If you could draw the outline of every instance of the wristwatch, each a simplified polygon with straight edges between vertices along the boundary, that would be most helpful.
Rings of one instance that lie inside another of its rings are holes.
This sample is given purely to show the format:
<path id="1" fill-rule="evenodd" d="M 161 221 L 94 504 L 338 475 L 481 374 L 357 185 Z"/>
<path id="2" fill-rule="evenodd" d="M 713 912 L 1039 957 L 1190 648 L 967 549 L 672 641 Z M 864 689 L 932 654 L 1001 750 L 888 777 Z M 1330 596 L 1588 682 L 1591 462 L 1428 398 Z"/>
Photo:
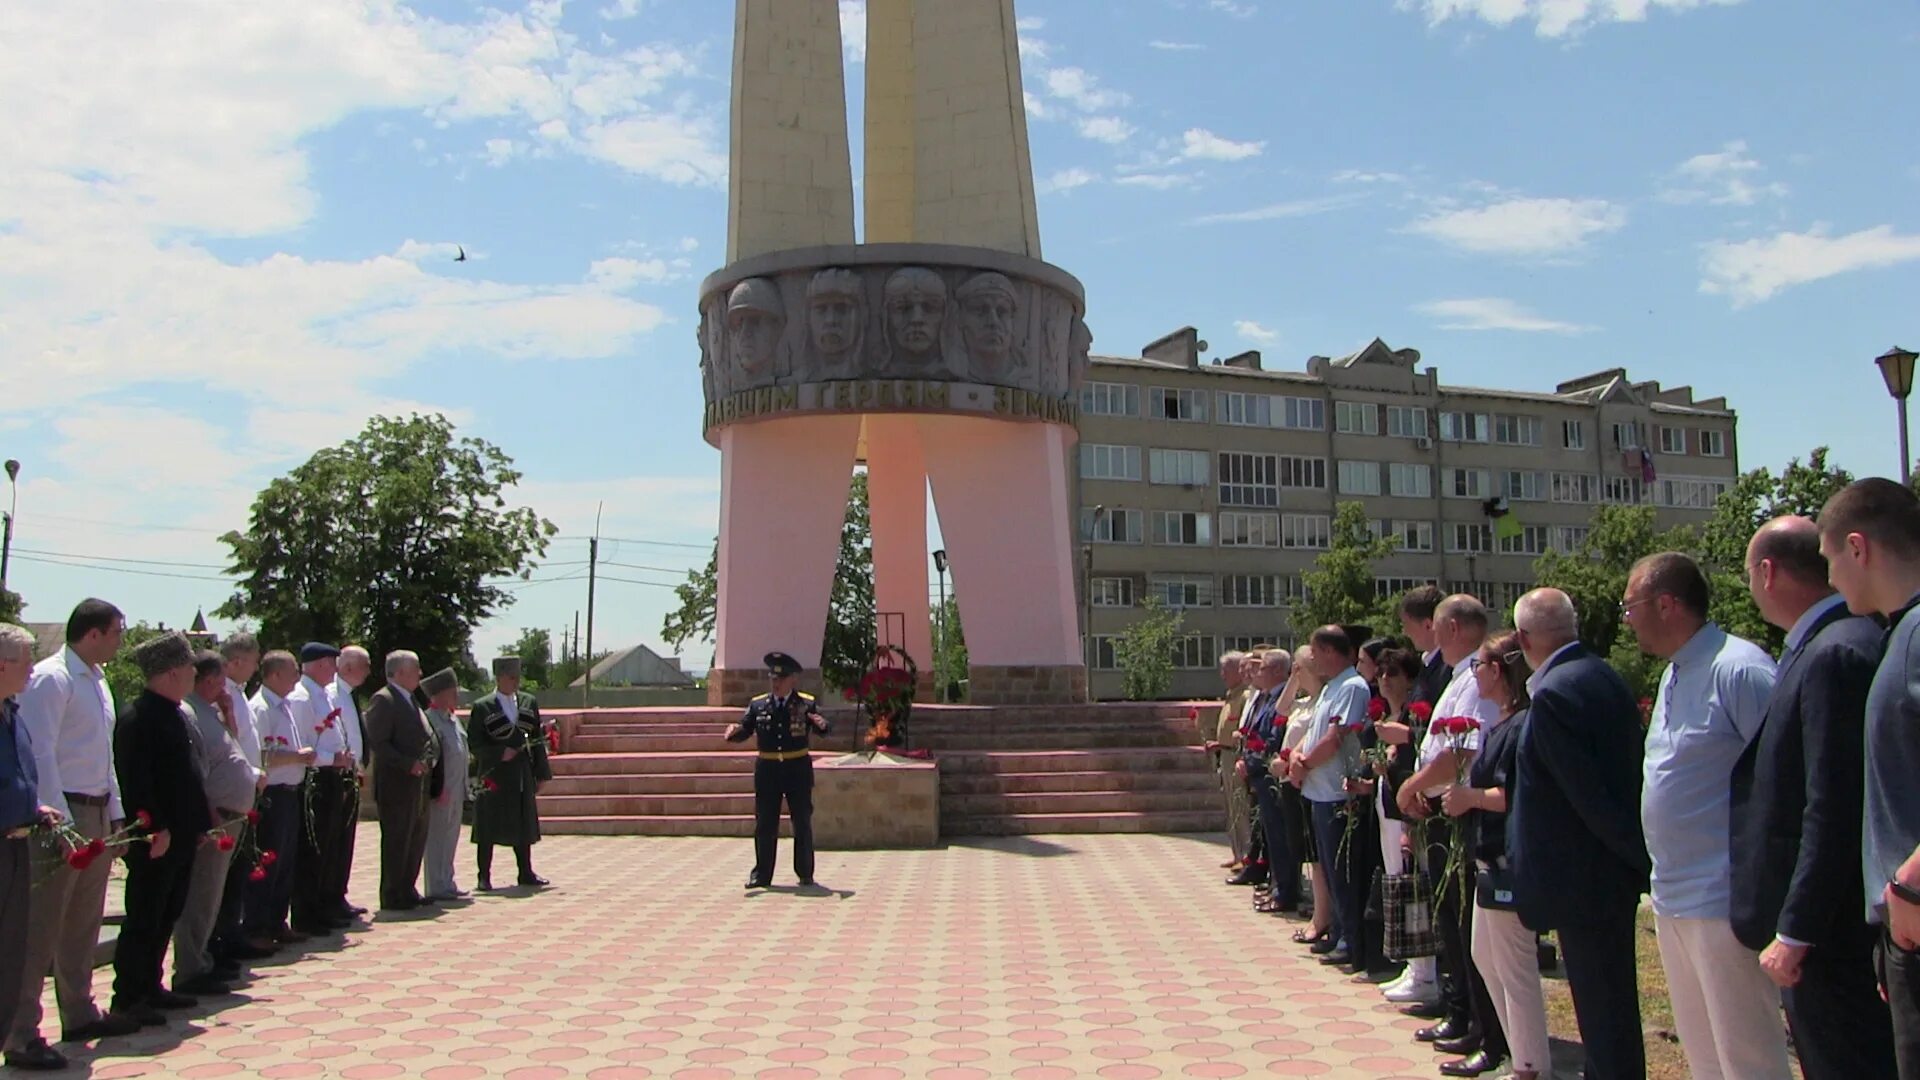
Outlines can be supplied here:
<path id="1" fill-rule="evenodd" d="M 1892 894 L 1902 901 L 1910 905 L 1920 906 L 1920 891 L 1905 884 L 1896 878 L 1889 881 L 1888 886 Z"/>

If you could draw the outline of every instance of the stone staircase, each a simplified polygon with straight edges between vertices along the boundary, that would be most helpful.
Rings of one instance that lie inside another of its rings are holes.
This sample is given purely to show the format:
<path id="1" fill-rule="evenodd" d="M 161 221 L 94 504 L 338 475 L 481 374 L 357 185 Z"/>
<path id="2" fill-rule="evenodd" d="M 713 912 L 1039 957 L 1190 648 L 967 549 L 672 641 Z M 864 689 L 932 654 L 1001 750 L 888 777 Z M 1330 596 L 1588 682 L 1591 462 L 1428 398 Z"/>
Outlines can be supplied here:
<path id="1" fill-rule="evenodd" d="M 941 832 L 944 837 L 1102 832 L 1201 832 L 1222 829 L 1225 816 L 1209 761 L 1200 752 L 1185 702 L 1072 706 L 919 706 L 913 715 L 912 744 L 932 751 L 941 769 Z M 738 709 L 694 707 L 550 711 L 565 731 L 564 752 L 551 759 L 555 776 L 538 797 L 545 832 L 622 835 L 749 836 L 752 831 L 753 751 L 722 742 L 721 733 L 740 714 Z M 825 755 L 853 750 L 861 726 L 852 710 L 828 709 L 836 733 L 815 745 Z"/>

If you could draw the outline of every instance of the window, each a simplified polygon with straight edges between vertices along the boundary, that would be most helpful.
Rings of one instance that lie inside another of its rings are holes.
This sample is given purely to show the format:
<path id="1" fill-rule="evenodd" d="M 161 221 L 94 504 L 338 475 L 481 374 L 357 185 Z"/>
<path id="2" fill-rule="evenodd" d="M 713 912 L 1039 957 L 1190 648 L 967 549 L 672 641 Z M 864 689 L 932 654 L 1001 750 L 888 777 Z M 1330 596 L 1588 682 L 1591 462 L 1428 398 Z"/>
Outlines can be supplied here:
<path id="1" fill-rule="evenodd" d="M 1487 414 L 1452 412 L 1441 412 L 1439 416 L 1440 435 L 1443 441 L 1462 442 L 1487 442 L 1489 438 L 1489 418 Z"/>
<path id="2" fill-rule="evenodd" d="M 1385 535 L 1396 540 L 1401 551 L 1410 552 L 1429 552 L 1433 551 L 1434 531 L 1434 524 L 1428 521 L 1402 520 L 1397 519 L 1386 523 Z"/>
<path id="3" fill-rule="evenodd" d="M 1364 461 L 1339 461 L 1337 465 L 1339 492 L 1348 495 L 1380 495 L 1382 491 L 1380 463 Z"/>
<path id="4" fill-rule="evenodd" d="M 1379 406 L 1372 403 L 1350 402 L 1335 402 L 1336 431 L 1344 434 L 1379 435 Z"/>
<path id="5" fill-rule="evenodd" d="M 1590 535 L 1590 526 L 1555 526 L 1552 541 L 1554 550 L 1567 554 L 1577 553 Z"/>
<path id="6" fill-rule="evenodd" d="M 1140 447 L 1083 443 L 1080 448 L 1081 478 L 1088 479 L 1137 481 L 1142 478 Z"/>
<path id="7" fill-rule="evenodd" d="M 1299 592 L 1286 575 L 1241 575 L 1222 575 L 1219 604 L 1224 607 L 1276 607 L 1282 605 Z"/>
<path id="8" fill-rule="evenodd" d="M 1090 582 L 1090 603 L 1096 607 L 1134 607 L 1134 579 L 1127 577 L 1096 577 Z"/>
<path id="9" fill-rule="evenodd" d="M 1178 574 L 1156 574 L 1149 577 L 1148 594 L 1158 599 L 1166 607 L 1175 608 L 1212 607 L 1214 589 L 1212 576 L 1208 575 Z"/>
<path id="10" fill-rule="evenodd" d="M 1511 500 L 1539 501 L 1546 498 L 1545 474 L 1533 471 L 1506 471 L 1504 478 L 1506 496 Z"/>
<path id="11" fill-rule="evenodd" d="M 1637 505 L 1644 501 L 1644 484 L 1640 477 L 1610 476 L 1603 479 L 1603 497 L 1605 502 L 1615 504 Z"/>
<path id="12" fill-rule="evenodd" d="M 1149 481 L 1154 484 L 1205 485 L 1208 481 L 1208 469 L 1209 455 L 1206 451 L 1153 449 L 1149 453 Z"/>
<path id="13" fill-rule="evenodd" d="M 1388 493 L 1395 496 L 1428 498 L 1432 496 L 1431 467 L 1423 464 L 1412 464 L 1390 463 L 1388 469 Z"/>
<path id="14" fill-rule="evenodd" d="M 1082 410 L 1086 415 L 1135 416 L 1140 415 L 1139 387 L 1133 385 L 1103 382 L 1089 382 L 1082 388 Z"/>
<path id="15" fill-rule="evenodd" d="M 1623 450 L 1639 449 L 1640 445 L 1639 426 L 1637 422 L 1616 423 L 1611 425 L 1612 437 L 1616 449 Z"/>
<path id="16" fill-rule="evenodd" d="M 1258 645 L 1271 645 L 1278 639 L 1278 635 L 1263 636 L 1259 635 L 1222 635 L 1221 640 L 1221 657 L 1231 652 L 1249 653 Z"/>
<path id="17" fill-rule="evenodd" d="M 1109 508 L 1096 519 L 1092 508 L 1083 507 L 1081 511 L 1081 534 L 1084 541 L 1097 542 L 1138 544 L 1142 541 L 1143 511 L 1136 509 Z"/>
<path id="18" fill-rule="evenodd" d="M 1100 670 L 1116 670 L 1118 666 L 1116 652 L 1117 637 L 1109 635 L 1097 635 L 1092 638 L 1094 668 Z"/>
<path id="19" fill-rule="evenodd" d="M 1686 429 L 1667 426 L 1663 426 L 1658 429 L 1659 433 L 1659 448 L 1661 453 L 1672 455 L 1686 455 Z"/>
<path id="20" fill-rule="evenodd" d="M 1661 479 L 1655 484 L 1656 498 L 1660 504 L 1670 507 L 1693 509 L 1712 509 L 1720 495 L 1726 491 L 1728 486 L 1725 481 L 1694 478 L 1678 477 Z"/>
<path id="21" fill-rule="evenodd" d="M 1277 459 L 1276 455 L 1226 452 L 1218 454 L 1219 501 L 1224 506 L 1275 507 L 1278 503 Z"/>
<path id="22" fill-rule="evenodd" d="M 1476 553 L 1490 551 L 1492 538 L 1490 526 L 1484 524 L 1450 523 L 1447 528 L 1448 543 L 1447 550 L 1451 553 Z"/>
<path id="23" fill-rule="evenodd" d="M 1173 645 L 1173 666 L 1179 670 L 1211 669 L 1218 665 L 1217 639 L 1210 635 L 1193 634 L 1176 639 Z"/>
<path id="24" fill-rule="evenodd" d="M 1562 437 L 1563 447 L 1568 450 L 1584 450 L 1586 446 L 1585 424 L 1583 420 L 1565 420 L 1562 424 Z"/>
<path id="25" fill-rule="evenodd" d="M 1404 577 L 1376 577 L 1374 582 L 1376 597 L 1382 599 L 1400 596 L 1413 589 L 1434 584 L 1434 578 Z"/>
<path id="26" fill-rule="evenodd" d="M 1325 426 L 1325 402 L 1319 398 L 1274 397 L 1274 427 L 1304 430 L 1323 430 Z"/>
<path id="27" fill-rule="evenodd" d="M 1596 501 L 1597 485 L 1597 478 L 1588 474 L 1555 472 L 1551 479 L 1551 496 L 1553 501 L 1565 503 L 1592 503 Z"/>
<path id="28" fill-rule="evenodd" d="M 1487 601 L 1492 615 L 1497 622 L 1509 624 L 1520 597 L 1532 589 L 1531 583 L 1497 582 L 1491 584 L 1489 597 Z"/>
<path id="29" fill-rule="evenodd" d="M 1720 457 L 1726 457 L 1725 432 L 1714 430 L 1702 429 L 1698 432 L 1700 452 L 1701 456 Z"/>
<path id="30" fill-rule="evenodd" d="M 1539 555 L 1548 551 L 1550 546 L 1550 529 L 1546 526 L 1523 526 L 1520 535 L 1500 538 L 1498 542 L 1498 550 L 1505 554 Z"/>
<path id="31" fill-rule="evenodd" d="M 1542 421 L 1536 416 L 1501 414 L 1494 417 L 1494 442 L 1505 445 L 1540 446 Z"/>
<path id="32" fill-rule="evenodd" d="M 1454 579 L 1447 582 L 1442 592 L 1449 595 L 1456 594 L 1474 595 L 1491 609 L 1493 605 L 1493 588 L 1490 583 L 1483 581 L 1470 581 Z"/>
<path id="33" fill-rule="evenodd" d="M 1178 511 L 1153 511 L 1151 543 L 1158 545 L 1181 546 L 1203 546 L 1212 544 L 1211 533 L 1212 522 L 1210 516 L 1202 513 Z"/>
<path id="34" fill-rule="evenodd" d="M 1223 512 L 1219 515 L 1220 547 L 1276 547 L 1279 541 L 1279 527 L 1277 515 L 1270 513 Z"/>
<path id="35" fill-rule="evenodd" d="M 1205 392 L 1200 390 L 1151 387 L 1148 392 L 1149 418 L 1197 422 L 1205 420 Z"/>
<path id="36" fill-rule="evenodd" d="M 1284 487 L 1326 489 L 1326 459 L 1313 457 L 1282 456 L 1278 459 L 1280 483 Z"/>
<path id="37" fill-rule="evenodd" d="M 1282 515 L 1281 535 L 1283 548 L 1292 549 L 1324 550 L 1330 547 L 1330 518 L 1326 515 L 1298 514 Z"/>
<path id="38" fill-rule="evenodd" d="M 1405 406 L 1388 406 L 1387 411 L 1387 432 L 1389 436 L 1401 438 L 1427 438 L 1431 433 L 1428 424 L 1427 409 L 1423 407 Z"/>
<path id="39" fill-rule="evenodd" d="M 1444 492 L 1448 497 L 1485 499 L 1492 495 L 1490 472 L 1486 469 L 1464 468 L 1447 468 Z"/>
<path id="40" fill-rule="evenodd" d="M 1235 425 L 1310 430 L 1322 430 L 1325 425 L 1325 402 L 1316 398 L 1302 398 L 1220 391 L 1216 395 L 1216 409 L 1220 422 Z"/>

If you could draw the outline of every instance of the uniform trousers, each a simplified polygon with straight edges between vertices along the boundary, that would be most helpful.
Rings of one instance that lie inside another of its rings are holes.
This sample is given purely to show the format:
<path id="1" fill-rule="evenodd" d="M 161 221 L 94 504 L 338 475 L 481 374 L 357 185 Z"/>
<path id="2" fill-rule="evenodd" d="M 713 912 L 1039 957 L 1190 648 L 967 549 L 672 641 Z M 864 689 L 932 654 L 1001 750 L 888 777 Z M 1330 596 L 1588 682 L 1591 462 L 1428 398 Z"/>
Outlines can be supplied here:
<path id="1" fill-rule="evenodd" d="M 1555 932 L 1585 1054 L 1584 1080 L 1646 1080 L 1645 1047 L 1641 1018 L 1636 961 L 1637 896 L 1595 908 L 1597 918 L 1559 921 Z"/>
<path id="2" fill-rule="evenodd" d="M 256 829 L 256 842 L 262 853 L 273 852 L 276 859 L 259 882 L 250 880 L 244 903 L 243 924 L 245 933 L 250 936 L 271 935 L 287 923 L 291 899 L 295 868 L 300 856 L 299 835 L 305 824 L 300 784 L 269 785 L 263 793 L 259 808 L 261 817 Z"/>
<path id="3" fill-rule="evenodd" d="M 189 877 L 183 908 L 173 930 L 173 958 L 174 980 L 176 986 L 212 971 L 214 961 L 210 947 L 216 922 L 220 914 L 234 853 L 233 849 L 222 851 L 217 843 L 197 844 Z"/>
<path id="4" fill-rule="evenodd" d="M 93 958 L 102 922 L 112 858 L 96 858 L 86 870 L 73 870 L 64 863 L 64 850 L 57 845 L 51 849 L 37 845 L 32 858 L 34 884 L 28 907 L 29 929 L 16 1008 L 5 1049 L 18 1050 L 39 1036 L 42 1013 L 42 985 L 50 969 L 55 981 L 62 1028 L 72 1030 L 94 1022 L 101 1016 L 92 996 Z M 110 833 L 107 806 L 84 805 L 69 798 L 71 826 L 88 839 L 104 837 Z"/>
<path id="5" fill-rule="evenodd" d="M 1890 1007 L 1895 1050 L 1900 1080 L 1920 1080 L 1920 952 L 1902 950 L 1884 930 L 1883 937 L 1876 951 L 1876 966 L 1881 986 L 1885 990 Z"/>
<path id="6" fill-rule="evenodd" d="M 1659 950 L 1667 978 L 1675 1025 L 1694 1080 L 1789 1080 L 1791 1075 L 1778 989 L 1760 967 L 1757 956 L 1735 938 L 1728 918 L 1698 919 L 1655 916 Z"/>
<path id="7" fill-rule="evenodd" d="M 1283 800 L 1283 785 L 1267 771 L 1250 777 L 1250 785 L 1258 811 L 1260 830 L 1268 862 L 1268 885 L 1272 899 L 1283 908 L 1295 907 L 1299 903 L 1301 860 L 1289 834 Z"/>
<path id="8" fill-rule="evenodd" d="M 322 926 L 343 913 L 338 888 L 342 838 L 342 816 L 348 812 L 350 789 L 345 768 L 324 767 L 311 770 L 304 786 L 305 805 L 298 833 L 300 857 L 295 866 L 291 902 L 292 919 L 296 926 Z"/>
<path id="9" fill-rule="evenodd" d="M 439 797 L 430 801 L 427 811 L 427 834 L 424 863 L 425 890 L 428 897 L 450 897 L 459 892 L 454 873 L 455 854 L 458 849 L 463 822 L 465 782 L 449 779 Z"/>
<path id="10" fill-rule="evenodd" d="M 781 762 L 764 758 L 755 761 L 755 861 L 753 880 L 770 883 L 776 862 L 779 820 L 783 798 L 792 823 L 795 875 L 804 881 L 813 879 L 815 856 L 811 817 L 812 811 L 813 767 L 809 755 Z"/>
<path id="11" fill-rule="evenodd" d="M 1475 903 L 1472 914 L 1471 948 L 1473 963 L 1488 988 L 1492 1004 L 1511 1051 L 1513 1071 L 1529 1071 L 1551 1076 L 1552 1064 L 1535 932 L 1526 928 L 1515 912 L 1488 909 Z"/>
<path id="12" fill-rule="evenodd" d="M 116 1010 L 146 1002 L 162 992 L 162 962 L 179 917 L 185 906 L 197 850 L 197 837 L 189 837 L 160 856 L 152 858 L 148 844 L 136 845 L 128 856 L 125 895 L 126 912 L 116 944 L 114 958 L 114 1006 Z"/>
<path id="13" fill-rule="evenodd" d="M 24 965 L 28 946 L 30 893 L 33 874 L 31 840 L 26 838 L 0 839 L 0 1033 L 10 1029 L 24 988 Z"/>
<path id="14" fill-rule="evenodd" d="M 1237 756 L 1221 751 L 1215 751 L 1216 772 L 1224 795 L 1227 817 L 1227 831 L 1232 853 L 1236 860 L 1245 860 L 1250 857 L 1251 849 L 1253 811 L 1246 781 L 1239 776 L 1235 767 Z"/>

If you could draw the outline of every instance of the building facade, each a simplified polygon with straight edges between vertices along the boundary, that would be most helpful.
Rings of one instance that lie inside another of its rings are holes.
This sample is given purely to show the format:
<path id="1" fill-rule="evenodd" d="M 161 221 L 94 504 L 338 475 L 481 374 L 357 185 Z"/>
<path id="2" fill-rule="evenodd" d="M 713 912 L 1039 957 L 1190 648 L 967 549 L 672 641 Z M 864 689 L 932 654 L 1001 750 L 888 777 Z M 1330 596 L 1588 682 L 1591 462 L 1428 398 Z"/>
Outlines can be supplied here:
<path id="1" fill-rule="evenodd" d="M 1304 372 L 1266 371 L 1257 351 L 1203 364 L 1197 332 L 1188 327 L 1147 347 L 1140 358 L 1094 357 L 1084 386 L 1076 490 L 1084 559 L 1083 603 L 1090 612 L 1091 687 L 1096 698 L 1119 696 L 1122 682 L 1113 660 L 1113 637 L 1133 621 L 1148 593 L 1185 614 L 1172 694 L 1205 695 L 1218 687 L 1214 671 L 1220 653 L 1260 642 L 1293 643 L 1292 605 L 1301 594 L 1302 575 L 1328 546 L 1332 517 L 1338 504 L 1359 501 L 1377 529 L 1399 540 L 1397 552 L 1376 565 L 1376 587 L 1383 596 L 1425 583 L 1479 595 L 1505 617 L 1531 584 L 1537 556 L 1579 547 L 1597 505 L 1652 504 L 1662 527 L 1703 522 L 1737 475 L 1736 418 L 1724 398 L 1696 400 L 1690 388 L 1632 381 L 1623 368 L 1562 382 L 1549 393 L 1442 385 L 1435 368 L 1418 369 L 1419 352 L 1375 342 L 1348 357 L 1311 357 Z M 1502 537 L 1490 512 L 1504 508 L 1510 521 Z"/>

